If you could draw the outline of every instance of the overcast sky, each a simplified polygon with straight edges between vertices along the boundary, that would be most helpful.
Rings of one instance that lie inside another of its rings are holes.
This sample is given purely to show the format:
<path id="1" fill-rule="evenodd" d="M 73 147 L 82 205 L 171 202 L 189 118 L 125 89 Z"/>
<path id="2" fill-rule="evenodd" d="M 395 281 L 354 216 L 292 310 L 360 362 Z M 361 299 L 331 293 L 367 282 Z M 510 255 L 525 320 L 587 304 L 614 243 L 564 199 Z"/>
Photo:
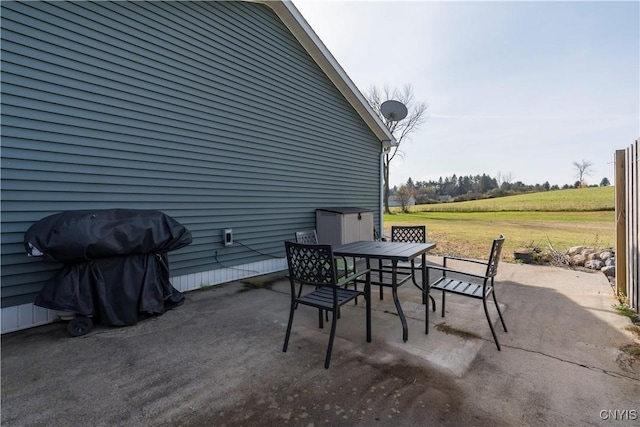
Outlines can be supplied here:
<path id="1" fill-rule="evenodd" d="M 295 5 L 363 94 L 372 86 L 400 87 L 411 83 L 416 99 L 428 103 L 428 120 L 401 147 L 405 157 L 393 159 L 390 185 L 402 185 L 410 176 L 415 182 L 453 175 L 510 174 L 512 180 L 527 183 L 573 184 L 576 180 L 573 162 L 585 160 L 593 163 L 593 175 L 586 180 L 591 184 L 599 184 L 603 177 L 614 180 L 614 153 L 631 145 L 640 135 L 640 3 L 636 1 L 616 2 L 426 1 L 322 1 L 294 0 Z"/>

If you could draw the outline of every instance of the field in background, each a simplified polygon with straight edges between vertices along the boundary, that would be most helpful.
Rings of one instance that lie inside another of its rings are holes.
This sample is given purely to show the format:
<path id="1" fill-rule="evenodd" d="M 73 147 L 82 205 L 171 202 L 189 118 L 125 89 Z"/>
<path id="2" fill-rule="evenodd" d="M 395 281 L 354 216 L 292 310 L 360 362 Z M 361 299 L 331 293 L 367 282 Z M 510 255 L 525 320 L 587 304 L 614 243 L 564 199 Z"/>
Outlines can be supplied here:
<path id="1" fill-rule="evenodd" d="M 497 198 L 460 202 L 432 204 L 412 206 L 408 209 L 412 212 L 483 212 L 506 211 L 545 211 L 552 212 L 593 211 L 614 210 L 614 200 L 615 195 L 613 186 L 607 187 L 597 187 L 540 192 Z M 399 208 L 395 208 L 398 213 Z"/>
<path id="2" fill-rule="evenodd" d="M 390 236 L 391 225 L 426 225 L 428 240 L 437 242 L 437 250 L 432 253 L 464 256 L 476 258 L 486 258 L 490 248 L 491 240 L 502 233 L 506 237 L 503 253 L 504 260 L 513 260 L 513 251 L 525 247 L 536 247 L 547 251 L 549 241 L 557 251 L 564 251 L 570 247 L 580 245 L 605 248 L 614 246 L 615 220 L 613 187 L 595 187 L 580 189 L 561 190 L 466 202 L 412 206 L 410 213 L 396 213 L 384 216 L 386 236 Z"/>

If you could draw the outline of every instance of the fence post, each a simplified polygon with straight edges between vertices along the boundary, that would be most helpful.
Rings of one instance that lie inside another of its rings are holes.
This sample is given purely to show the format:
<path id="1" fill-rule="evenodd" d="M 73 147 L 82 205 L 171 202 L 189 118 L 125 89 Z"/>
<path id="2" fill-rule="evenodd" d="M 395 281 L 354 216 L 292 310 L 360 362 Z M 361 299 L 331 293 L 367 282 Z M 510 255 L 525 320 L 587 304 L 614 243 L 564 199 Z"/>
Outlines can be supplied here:
<path id="1" fill-rule="evenodd" d="M 615 225 L 616 233 L 616 242 L 615 247 L 616 261 L 616 292 L 617 296 L 627 296 L 626 282 L 627 284 L 627 273 L 626 269 L 627 263 L 627 255 L 626 250 L 627 246 L 626 217 L 626 194 L 625 149 L 615 151 L 615 215 L 616 221 Z"/>
<path id="2" fill-rule="evenodd" d="M 638 312 L 640 309 L 640 231 L 639 227 L 640 205 L 640 196 L 639 191 L 640 187 L 639 156 L 638 151 L 640 140 L 636 140 L 627 150 L 627 173 L 628 177 L 627 184 L 627 259 L 629 260 L 627 270 L 628 283 L 627 284 L 630 306 Z"/>

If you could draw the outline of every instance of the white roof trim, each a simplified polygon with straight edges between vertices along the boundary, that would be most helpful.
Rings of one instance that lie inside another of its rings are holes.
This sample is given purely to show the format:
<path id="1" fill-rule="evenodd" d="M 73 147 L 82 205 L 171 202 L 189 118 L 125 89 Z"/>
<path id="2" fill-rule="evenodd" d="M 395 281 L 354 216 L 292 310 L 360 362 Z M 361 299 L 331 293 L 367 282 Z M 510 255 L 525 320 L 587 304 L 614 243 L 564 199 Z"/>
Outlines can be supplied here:
<path id="1" fill-rule="evenodd" d="M 357 112 L 381 142 L 385 145 L 397 145 L 396 140 L 369 104 L 358 88 L 349 77 L 298 10 L 291 1 L 256 0 L 271 8 L 297 39 L 300 43 Z"/>

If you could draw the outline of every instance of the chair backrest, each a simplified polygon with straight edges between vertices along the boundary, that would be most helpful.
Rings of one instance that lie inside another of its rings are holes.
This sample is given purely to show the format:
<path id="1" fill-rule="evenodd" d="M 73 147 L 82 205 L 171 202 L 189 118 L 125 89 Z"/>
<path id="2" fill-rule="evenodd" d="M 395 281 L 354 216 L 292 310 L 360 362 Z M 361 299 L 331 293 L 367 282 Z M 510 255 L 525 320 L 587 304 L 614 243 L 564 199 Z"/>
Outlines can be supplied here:
<path id="1" fill-rule="evenodd" d="M 419 243 L 426 243 L 426 226 L 392 226 L 391 231 L 391 241 L 394 242 Z"/>
<path id="2" fill-rule="evenodd" d="M 494 240 L 492 246 L 491 253 L 488 262 L 486 274 L 486 278 L 493 277 L 497 274 L 498 266 L 500 259 L 502 247 L 505 239 L 504 235 L 501 234 L 500 238 Z"/>
<path id="3" fill-rule="evenodd" d="M 310 244 L 316 244 L 318 243 L 317 234 L 315 229 L 311 230 L 305 231 L 299 231 L 295 233 L 295 238 L 297 243 Z"/>
<path id="4" fill-rule="evenodd" d="M 285 246 L 290 280 L 293 291 L 294 281 L 307 285 L 324 286 L 337 284 L 337 279 L 332 248 L 331 245 L 319 244 L 308 244 L 286 241 Z"/>

